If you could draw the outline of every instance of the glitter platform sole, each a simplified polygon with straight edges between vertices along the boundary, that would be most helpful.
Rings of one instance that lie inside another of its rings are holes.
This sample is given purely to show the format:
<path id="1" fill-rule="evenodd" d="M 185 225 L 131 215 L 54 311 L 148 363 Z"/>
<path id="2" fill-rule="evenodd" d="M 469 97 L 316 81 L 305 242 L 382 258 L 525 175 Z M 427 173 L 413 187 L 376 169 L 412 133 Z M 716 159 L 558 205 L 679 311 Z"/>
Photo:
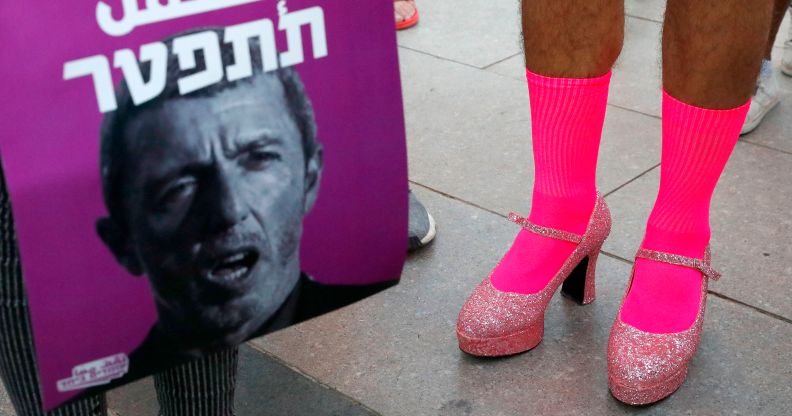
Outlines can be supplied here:
<path id="1" fill-rule="evenodd" d="M 457 330 L 457 335 L 460 350 L 476 356 L 486 356 L 491 357 L 513 355 L 533 349 L 541 342 L 544 330 L 544 315 L 531 326 L 515 333 L 493 337 L 474 337 Z M 560 293 L 581 305 L 585 305 L 594 301 L 594 278 L 599 250 L 599 246 L 594 253 L 583 258 L 564 281 Z"/>
<path id="2" fill-rule="evenodd" d="M 675 391 L 679 389 L 686 379 L 688 367 L 684 367 L 666 380 L 649 387 L 640 388 L 623 385 L 618 384 L 610 378 L 608 382 L 610 392 L 618 400 L 626 404 L 639 406 L 654 403 L 672 395 Z"/>
<path id="3" fill-rule="evenodd" d="M 543 323 L 540 323 L 537 327 L 524 330 L 519 332 L 498 337 L 486 338 L 480 338 L 470 337 L 457 330 L 457 336 L 460 350 L 475 356 L 491 357 L 504 356 L 518 354 L 527 351 L 536 347 L 542 340 L 544 329 Z"/>
<path id="4" fill-rule="evenodd" d="M 703 259 L 687 257 L 675 254 L 656 251 L 640 248 L 635 257 L 696 269 L 702 274 L 698 313 L 690 328 L 681 332 L 667 333 L 653 333 L 644 331 L 622 321 L 620 308 L 611 330 L 608 346 L 608 382 L 610 390 L 615 398 L 627 404 L 636 405 L 645 405 L 659 401 L 675 392 L 683 383 L 687 375 L 689 363 L 695 354 L 700 343 L 707 298 L 707 288 L 709 280 L 719 280 L 720 274 L 711 267 L 710 247 L 706 247 Z M 635 274 L 635 267 L 632 274 L 625 293 L 625 299 L 629 294 Z"/>

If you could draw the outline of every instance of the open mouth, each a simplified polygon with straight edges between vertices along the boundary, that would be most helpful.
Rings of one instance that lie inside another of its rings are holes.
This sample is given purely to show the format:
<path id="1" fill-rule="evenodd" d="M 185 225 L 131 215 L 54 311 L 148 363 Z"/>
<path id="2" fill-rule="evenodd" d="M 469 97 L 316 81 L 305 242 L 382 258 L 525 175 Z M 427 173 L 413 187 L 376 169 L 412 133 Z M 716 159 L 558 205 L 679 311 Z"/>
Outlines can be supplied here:
<path id="1" fill-rule="evenodd" d="M 210 270 L 209 275 L 210 279 L 217 282 L 235 282 L 244 279 L 250 272 L 257 262 L 259 255 L 255 250 L 250 249 L 235 252 L 219 258 Z"/>

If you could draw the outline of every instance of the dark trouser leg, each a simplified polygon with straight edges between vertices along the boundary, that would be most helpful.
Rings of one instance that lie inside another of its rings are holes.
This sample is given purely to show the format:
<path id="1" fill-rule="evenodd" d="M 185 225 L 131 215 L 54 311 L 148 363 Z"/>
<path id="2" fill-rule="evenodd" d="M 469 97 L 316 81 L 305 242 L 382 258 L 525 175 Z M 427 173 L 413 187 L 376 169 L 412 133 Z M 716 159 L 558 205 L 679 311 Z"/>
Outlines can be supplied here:
<path id="1" fill-rule="evenodd" d="M 234 394 L 238 361 L 238 348 L 232 348 L 211 354 L 200 359 L 168 370 L 155 375 L 154 380 L 162 416 L 234 416 Z"/>

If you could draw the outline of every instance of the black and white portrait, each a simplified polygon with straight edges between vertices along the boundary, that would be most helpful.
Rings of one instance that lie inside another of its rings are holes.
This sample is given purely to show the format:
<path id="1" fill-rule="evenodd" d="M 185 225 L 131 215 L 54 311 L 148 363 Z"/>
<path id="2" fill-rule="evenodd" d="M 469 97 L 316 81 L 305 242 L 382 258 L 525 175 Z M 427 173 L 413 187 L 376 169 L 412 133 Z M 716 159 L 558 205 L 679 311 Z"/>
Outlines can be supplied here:
<path id="1" fill-rule="evenodd" d="M 301 272 L 299 257 L 303 220 L 313 207 L 320 192 L 323 163 L 312 106 L 297 72 L 287 67 L 263 73 L 256 43 L 250 42 L 255 71 L 251 77 L 231 82 L 226 80 L 186 95 L 179 95 L 177 80 L 186 73 L 169 69 L 164 93 L 148 102 L 135 106 L 123 82 L 117 89 L 118 109 L 105 115 L 101 130 L 101 178 L 107 215 L 97 219 L 96 230 L 119 264 L 133 275 L 148 278 L 159 318 L 144 342 L 130 356 L 130 376 L 142 375 L 163 363 L 189 358 L 215 349 L 227 347 L 352 302 L 384 288 L 382 284 L 370 286 L 332 286 L 320 284 Z M 225 64 L 233 62 L 232 48 L 225 44 L 222 55 Z M 198 53 L 196 71 L 204 64 Z"/>

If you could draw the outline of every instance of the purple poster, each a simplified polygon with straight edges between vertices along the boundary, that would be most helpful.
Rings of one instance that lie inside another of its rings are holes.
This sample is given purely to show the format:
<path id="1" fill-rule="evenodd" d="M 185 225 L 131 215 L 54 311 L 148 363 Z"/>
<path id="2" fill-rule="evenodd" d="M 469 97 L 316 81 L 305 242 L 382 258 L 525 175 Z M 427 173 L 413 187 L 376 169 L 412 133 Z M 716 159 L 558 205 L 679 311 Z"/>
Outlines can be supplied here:
<path id="1" fill-rule="evenodd" d="M 92 0 L 94 1 L 0 2 L 0 72 L 5 90 L 0 112 L 0 153 L 12 204 L 29 304 L 45 408 L 51 409 L 78 395 L 114 387 L 215 349 L 226 347 L 356 301 L 398 280 L 406 250 L 407 198 L 405 139 L 392 9 L 390 1 L 252 0 Z"/>

